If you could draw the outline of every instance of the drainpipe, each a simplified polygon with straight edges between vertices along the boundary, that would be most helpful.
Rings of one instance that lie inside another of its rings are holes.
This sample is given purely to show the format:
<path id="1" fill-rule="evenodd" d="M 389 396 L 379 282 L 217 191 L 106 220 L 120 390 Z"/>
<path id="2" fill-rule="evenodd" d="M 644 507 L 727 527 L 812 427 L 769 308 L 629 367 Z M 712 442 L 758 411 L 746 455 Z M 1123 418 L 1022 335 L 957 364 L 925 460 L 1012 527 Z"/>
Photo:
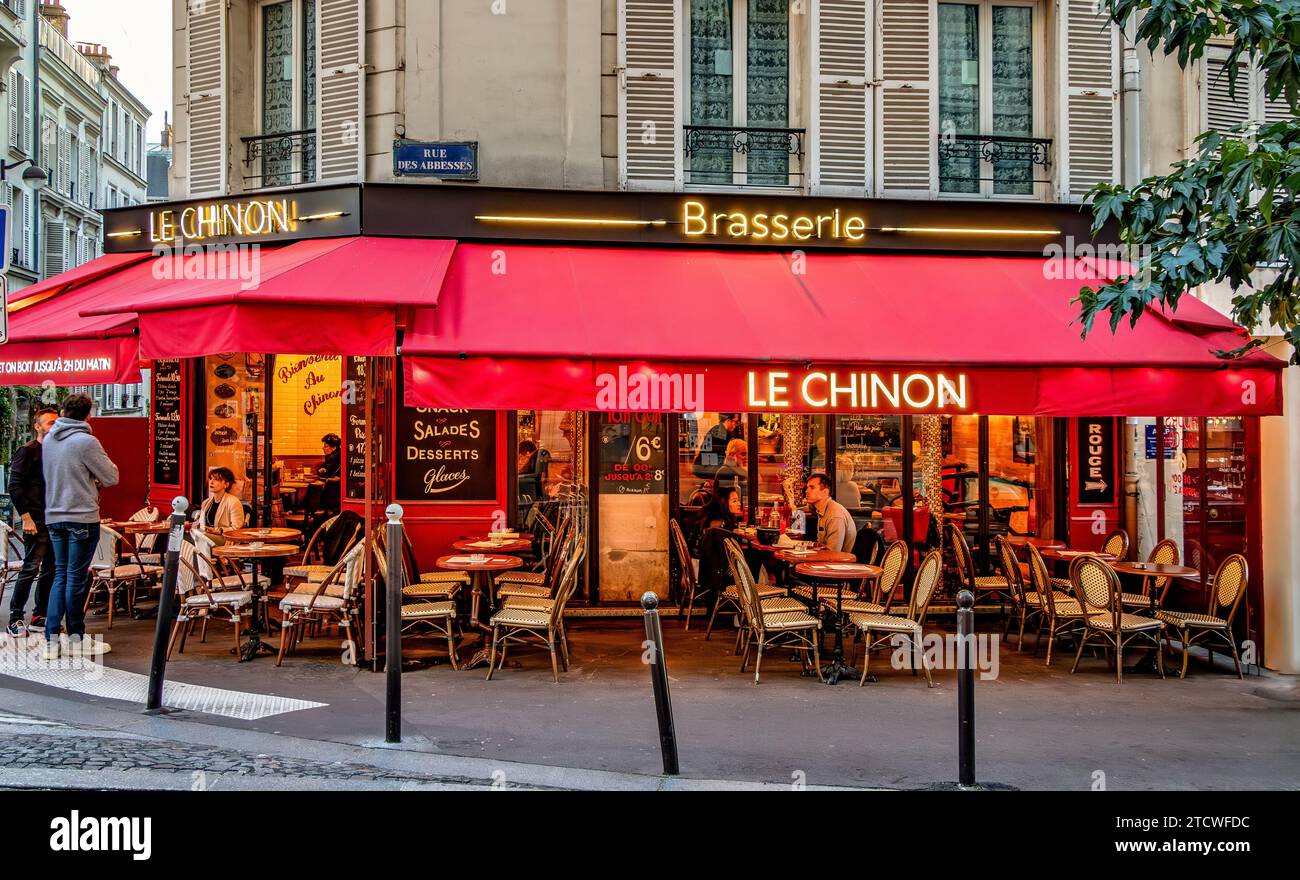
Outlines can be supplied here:
<path id="1" fill-rule="evenodd" d="M 1130 188 L 1143 178 L 1141 142 L 1141 72 L 1137 46 L 1135 42 L 1137 19 L 1132 15 L 1124 27 L 1121 48 L 1122 79 L 1121 85 L 1122 141 L 1122 183 Z"/>
<path id="2" fill-rule="evenodd" d="M 40 152 L 40 79 L 39 73 L 41 49 L 39 29 L 40 13 L 40 3 L 34 0 L 29 4 L 32 33 L 32 47 L 30 76 L 32 93 L 32 114 L 30 147 L 33 153 L 34 164 L 39 166 Z M 32 230 L 32 258 L 38 262 L 35 268 L 38 279 L 45 278 L 45 262 L 43 258 L 41 239 L 41 227 L 42 205 L 39 191 L 33 191 L 29 211 L 34 211 Z"/>

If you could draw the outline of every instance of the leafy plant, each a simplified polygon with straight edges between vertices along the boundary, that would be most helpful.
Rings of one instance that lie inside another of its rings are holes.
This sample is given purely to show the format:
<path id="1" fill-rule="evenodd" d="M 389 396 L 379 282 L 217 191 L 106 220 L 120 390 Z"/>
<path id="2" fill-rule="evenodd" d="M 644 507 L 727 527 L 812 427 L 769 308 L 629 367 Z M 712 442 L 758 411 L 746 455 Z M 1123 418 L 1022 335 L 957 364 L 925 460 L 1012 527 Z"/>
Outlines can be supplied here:
<path id="1" fill-rule="evenodd" d="M 1291 362 L 1300 364 L 1300 295 L 1295 268 L 1300 257 L 1300 218 L 1295 210 L 1300 181 L 1300 122 L 1292 119 L 1257 127 L 1241 126 L 1226 132 L 1206 132 L 1197 138 L 1197 155 L 1175 164 L 1169 174 L 1150 177 L 1132 188 L 1102 183 L 1089 192 L 1094 235 L 1111 219 L 1117 224 L 1121 240 L 1131 247 L 1133 272 L 1096 289 L 1084 287 L 1078 299 L 1085 337 L 1100 313 L 1108 313 L 1112 332 L 1126 316 L 1132 325 L 1155 302 L 1174 308 L 1185 291 L 1198 285 L 1228 281 L 1234 292 L 1232 318 L 1249 328 L 1259 327 L 1265 317 L 1278 326 L 1296 351 Z M 1265 93 L 1270 100 L 1283 99 L 1295 114 L 1300 93 L 1300 0 L 1105 0 L 1113 19 L 1120 24 L 1135 16 L 1137 40 L 1175 57 L 1182 68 L 1201 59 L 1211 38 L 1226 37 L 1233 39 L 1225 64 L 1230 96 L 1238 95 L 1241 59 L 1258 66 L 1265 75 Z M 1260 344 L 1254 341 L 1233 351 L 1217 352 L 1222 357 L 1238 357 Z"/>

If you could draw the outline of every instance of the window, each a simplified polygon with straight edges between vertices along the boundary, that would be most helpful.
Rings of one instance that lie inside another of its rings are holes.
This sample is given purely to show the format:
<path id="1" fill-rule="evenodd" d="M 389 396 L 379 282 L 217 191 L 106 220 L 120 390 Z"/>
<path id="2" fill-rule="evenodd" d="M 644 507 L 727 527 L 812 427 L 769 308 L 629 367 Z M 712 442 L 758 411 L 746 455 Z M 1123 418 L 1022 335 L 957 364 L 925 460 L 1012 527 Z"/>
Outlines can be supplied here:
<path id="1" fill-rule="evenodd" d="M 261 116 L 263 136 L 304 132 L 300 137 L 266 140 L 262 146 L 262 183 L 266 186 L 283 186 L 299 181 L 306 182 L 315 181 L 316 69 L 316 0 L 280 0 L 261 6 Z"/>
<path id="2" fill-rule="evenodd" d="M 1035 60 L 1035 7 L 1026 3 L 939 3 L 938 91 L 939 138 L 953 140 L 959 148 L 951 155 L 940 155 L 940 188 L 942 192 L 993 195 L 1033 195 L 1033 163 L 1017 156 L 988 162 L 981 158 L 977 142 L 963 143 L 963 136 L 981 135 L 1010 138 L 1034 137 L 1035 101 L 1033 80 Z"/>
<path id="3" fill-rule="evenodd" d="M 784 129 L 789 126 L 790 21 L 788 0 L 692 0 L 690 7 L 690 125 L 725 128 Z M 789 138 L 785 132 L 766 135 L 751 130 L 744 135 L 744 150 L 738 150 L 732 132 L 705 129 L 690 137 L 690 183 L 734 185 L 785 186 L 790 183 Z"/>
<path id="4" fill-rule="evenodd" d="M 869 526 L 883 532 L 887 521 L 892 525 L 890 533 L 895 538 L 901 535 L 901 514 L 903 479 L 902 417 L 895 415 L 844 415 L 836 417 L 836 441 L 834 497 L 850 511 L 860 527 Z M 896 506 L 896 513 L 890 512 Z"/>
<path id="5" fill-rule="evenodd" d="M 111 102 L 110 131 L 111 133 L 109 154 L 116 158 L 120 158 L 120 115 L 118 105 L 115 101 Z"/>

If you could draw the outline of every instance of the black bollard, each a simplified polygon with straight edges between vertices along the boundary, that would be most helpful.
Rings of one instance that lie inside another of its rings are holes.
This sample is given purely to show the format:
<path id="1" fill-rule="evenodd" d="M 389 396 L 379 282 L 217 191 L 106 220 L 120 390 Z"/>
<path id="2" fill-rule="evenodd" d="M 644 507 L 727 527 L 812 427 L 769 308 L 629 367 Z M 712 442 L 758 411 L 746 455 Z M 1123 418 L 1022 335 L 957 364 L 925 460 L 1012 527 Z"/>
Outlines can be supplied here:
<path id="1" fill-rule="evenodd" d="M 401 608 L 404 583 L 402 508 L 395 503 L 386 508 L 387 523 L 386 530 L 386 635 L 385 665 L 386 673 L 386 700 L 385 707 L 386 725 L 385 740 L 389 743 L 401 743 Z"/>
<path id="2" fill-rule="evenodd" d="M 957 597 L 958 675 L 957 685 L 959 720 L 959 785 L 966 786 L 975 786 L 975 700 L 974 687 L 975 683 L 974 618 L 973 610 L 974 596 L 969 590 L 961 590 Z"/>
<path id="3" fill-rule="evenodd" d="M 645 592 L 642 597 L 646 635 L 645 647 L 649 652 L 648 657 L 651 673 L 662 753 L 663 771 L 665 775 L 677 775 L 679 771 L 678 755 L 663 645 L 661 622 L 657 609 L 659 600 L 654 592 Z"/>
<path id="4" fill-rule="evenodd" d="M 169 532 L 164 558 L 164 572 L 157 617 L 151 661 L 146 707 L 146 712 L 157 712 L 161 710 L 167 652 L 170 633 L 177 611 L 176 587 L 178 578 L 180 552 L 184 536 L 184 528 L 189 501 L 181 495 L 172 501 L 173 511 L 169 519 Z"/>

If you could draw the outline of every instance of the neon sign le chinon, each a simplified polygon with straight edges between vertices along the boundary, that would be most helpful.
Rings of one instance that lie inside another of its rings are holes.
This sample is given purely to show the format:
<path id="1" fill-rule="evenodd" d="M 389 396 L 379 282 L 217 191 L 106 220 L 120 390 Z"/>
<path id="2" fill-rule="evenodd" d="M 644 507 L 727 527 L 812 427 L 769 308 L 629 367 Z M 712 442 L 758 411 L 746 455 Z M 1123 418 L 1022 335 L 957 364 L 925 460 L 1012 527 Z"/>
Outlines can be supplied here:
<path id="1" fill-rule="evenodd" d="M 197 241 L 219 238 L 265 236 L 297 232 L 299 220 L 296 201 L 288 198 L 192 205 L 179 210 L 169 209 L 149 212 L 149 239 L 152 244 L 167 244 L 175 241 L 179 235 L 188 240 Z"/>
<path id="2" fill-rule="evenodd" d="M 792 371 L 751 371 L 746 376 L 746 406 L 753 410 L 782 409 L 844 411 L 858 410 L 884 412 L 969 411 L 969 383 L 966 373 L 950 375 L 944 373 L 859 371 L 844 373 L 833 371 L 809 371 L 792 380 Z"/>

